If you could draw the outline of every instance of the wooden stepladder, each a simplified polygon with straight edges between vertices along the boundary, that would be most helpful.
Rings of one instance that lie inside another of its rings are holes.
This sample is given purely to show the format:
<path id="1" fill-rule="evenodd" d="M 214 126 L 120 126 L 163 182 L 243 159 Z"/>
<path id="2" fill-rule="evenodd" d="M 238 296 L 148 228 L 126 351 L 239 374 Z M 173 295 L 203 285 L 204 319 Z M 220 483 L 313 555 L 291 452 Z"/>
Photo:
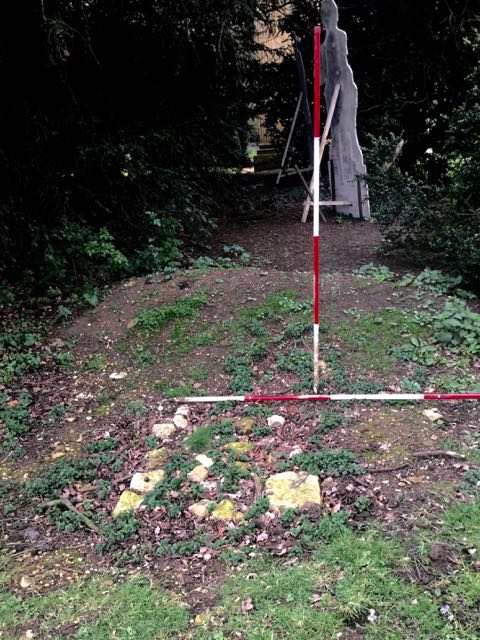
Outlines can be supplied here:
<path id="1" fill-rule="evenodd" d="M 335 86 L 331 102 L 330 103 L 324 128 L 320 142 L 319 157 L 319 163 L 321 163 L 326 145 L 328 136 L 330 132 L 333 117 L 340 91 L 341 85 L 337 83 Z M 304 203 L 302 222 L 306 224 L 310 208 L 313 204 L 313 195 L 311 191 L 313 187 L 313 176 L 310 185 L 309 192 Z M 329 200 L 325 201 L 319 201 L 319 206 L 351 206 L 352 202 L 342 201 Z M 327 221 L 321 212 L 320 214 L 324 222 Z"/>

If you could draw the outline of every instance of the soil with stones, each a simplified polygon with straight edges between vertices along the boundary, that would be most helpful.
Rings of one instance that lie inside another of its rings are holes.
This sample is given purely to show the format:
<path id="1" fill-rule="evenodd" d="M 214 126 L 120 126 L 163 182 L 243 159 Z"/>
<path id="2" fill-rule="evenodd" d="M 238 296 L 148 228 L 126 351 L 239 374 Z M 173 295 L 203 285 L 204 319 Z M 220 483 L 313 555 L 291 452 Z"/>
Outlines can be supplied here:
<path id="1" fill-rule="evenodd" d="M 43 591 L 118 562 L 121 551 L 124 563 L 139 562 L 188 594 L 194 611 L 206 608 L 225 569 L 224 555 L 247 556 L 261 549 L 282 557 L 300 547 L 294 531 L 303 525 L 301 512 L 286 522 L 265 508 L 248 517 L 253 506 L 265 496 L 265 479 L 281 470 L 294 469 L 320 476 L 322 504 L 306 508 L 305 513 L 315 523 L 324 515 L 344 513 L 350 526 L 359 526 L 375 517 L 400 536 L 442 510 L 445 496 L 461 501 L 469 499 L 461 479 L 474 466 L 467 453 L 478 448 L 480 411 L 475 404 L 455 403 L 435 407 L 442 414 L 434 419 L 424 413 L 425 406 L 352 404 L 340 409 L 309 403 L 261 407 L 192 405 L 186 426 L 151 444 L 154 425 L 171 422 L 178 407 L 172 395 L 232 393 L 235 376 L 252 384 L 253 390 L 284 392 L 306 387 L 310 366 L 309 324 L 311 276 L 311 227 L 301 223 L 298 203 L 287 202 L 256 220 L 220 227 L 212 245 L 212 257 L 222 255 L 224 245 L 238 244 L 251 254 L 251 267 L 184 270 L 168 280 L 160 276 L 133 279 L 116 285 L 95 309 L 80 314 L 66 327 L 59 327 L 50 338 L 42 369 L 24 376 L 20 385 L 30 394 L 32 427 L 21 439 L 24 457 L 17 461 L 11 452 L 0 459 L 1 505 L 16 503 L 15 513 L 2 519 L 1 532 L 10 549 L 17 551 L 25 573 L 38 574 L 31 589 Z M 374 224 L 329 218 L 321 227 L 322 254 L 323 380 L 326 391 L 358 388 L 400 391 L 400 380 L 413 378 L 415 363 L 391 359 L 390 350 L 408 340 L 408 317 L 398 315 L 399 309 L 413 315 L 428 295 L 352 275 L 352 270 L 371 262 L 405 273 L 407 264 L 387 262 L 376 253 L 381 238 Z M 40 477 L 50 465 L 95 455 L 96 476 L 70 481 L 61 493 L 82 515 L 92 508 L 109 516 L 135 473 L 147 471 L 148 450 L 159 446 L 176 459 L 167 493 L 136 511 L 139 527 L 129 538 L 116 540 L 118 550 L 100 555 L 94 549 L 103 537 L 83 527 L 59 531 L 51 522 L 58 514 L 34 508 L 49 496 L 27 496 L 22 483 Z M 204 453 L 216 458 L 203 487 L 187 478 L 197 453 L 187 442 L 201 427 L 210 429 Z M 412 578 L 427 581 L 429 575 L 450 569 L 459 550 L 434 549 Z M 235 517 L 214 520 L 207 514 L 200 522 L 189 508 L 203 499 L 211 512 L 224 497 L 233 502 Z M 295 458 L 325 451 L 346 452 L 318 471 L 296 465 Z M 73 362 L 66 368 L 51 356 L 57 349 L 69 352 Z M 228 452 L 231 440 L 249 445 L 238 457 Z M 278 413 L 286 422 L 269 429 L 266 418 Z M 141 313 L 167 307 L 171 315 L 150 315 Z M 19 403 L 13 390 L 6 389 L 12 409 Z M 442 452 L 461 449 L 457 458 Z M 371 332 L 362 338 L 367 321 Z M 113 448 L 101 450 L 108 439 Z"/>

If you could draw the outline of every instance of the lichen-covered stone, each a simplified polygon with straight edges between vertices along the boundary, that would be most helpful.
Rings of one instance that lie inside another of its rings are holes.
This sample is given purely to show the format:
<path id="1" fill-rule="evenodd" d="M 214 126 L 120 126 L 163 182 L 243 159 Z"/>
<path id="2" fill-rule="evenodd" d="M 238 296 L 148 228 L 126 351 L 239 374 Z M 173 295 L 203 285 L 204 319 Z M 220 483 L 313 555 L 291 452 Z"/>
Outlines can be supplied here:
<path id="1" fill-rule="evenodd" d="M 112 514 L 113 518 L 115 518 L 121 513 L 136 510 L 141 504 L 143 500 L 143 497 L 132 491 L 127 490 L 122 492 Z"/>
<path id="2" fill-rule="evenodd" d="M 232 442 L 225 445 L 225 448 L 229 450 L 234 452 L 236 456 L 240 456 L 248 454 L 254 447 L 254 444 L 246 441 L 235 441 L 237 442 Z"/>
<path id="3" fill-rule="evenodd" d="M 168 439 L 176 430 L 176 426 L 172 423 L 155 423 L 152 427 L 151 431 L 154 436 L 161 439 Z"/>
<path id="4" fill-rule="evenodd" d="M 188 511 L 194 515 L 198 520 L 202 520 L 208 517 L 209 511 L 208 505 L 210 504 L 210 500 L 202 500 L 196 503 L 195 503 L 188 507 Z"/>
<path id="5" fill-rule="evenodd" d="M 232 500 L 227 499 L 223 499 L 216 507 L 211 514 L 212 519 L 216 520 L 229 521 L 234 519 L 235 513 L 235 505 Z"/>
<path id="6" fill-rule="evenodd" d="M 204 454 L 200 454 L 195 457 L 195 460 L 208 469 L 213 466 L 214 462 L 213 460 Z"/>
<path id="7" fill-rule="evenodd" d="M 157 484 L 164 478 L 164 471 L 160 469 L 158 470 L 154 470 L 147 472 L 138 472 L 134 474 L 131 480 L 130 487 L 131 490 L 144 494 L 154 489 Z"/>
<path id="8" fill-rule="evenodd" d="M 271 508 L 280 510 L 286 508 L 300 508 L 310 504 L 321 505 L 321 496 L 318 476 L 312 475 L 305 473 L 298 473 L 291 471 L 276 474 L 267 479 L 266 484 L 266 494 L 269 499 Z"/>
<path id="9" fill-rule="evenodd" d="M 253 427 L 255 424 L 255 420 L 251 418 L 246 417 L 242 417 L 244 418 L 241 418 L 236 421 L 236 425 L 239 431 L 243 434 L 248 435 L 252 433 Z"/>
<path id="10" fill-rule="evenodd" d="M 205 481 L 209 474 L 208 469 L 202 465 L 198 465 L 191 471 L 187 475 L 188 479 L 193 482 L 201 482 Z"/>
<path id="11" fill-rule="evenodd" d="M 168 456 L 168 452 L 166 448 L 160 448 L 151 450 L 146 453 L 147 465 L 147 470 L 151 471 L 160 468 L 165 461 Z"/>

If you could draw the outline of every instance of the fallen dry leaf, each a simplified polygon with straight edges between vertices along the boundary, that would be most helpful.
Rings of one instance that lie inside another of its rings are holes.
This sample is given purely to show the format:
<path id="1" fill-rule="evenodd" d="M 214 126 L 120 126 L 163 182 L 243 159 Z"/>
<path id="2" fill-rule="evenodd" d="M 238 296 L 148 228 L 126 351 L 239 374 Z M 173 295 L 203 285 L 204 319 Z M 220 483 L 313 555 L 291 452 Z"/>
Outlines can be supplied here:
<path id="1" fill-rule="evenodd" d="M 247 613 L 253 609 L 253 605 L 252 600 L 253 599 L 249 598 L 248 599 L 242 602 L 241 605 L 241 612 L 245 614 L 246 613 Z"/>

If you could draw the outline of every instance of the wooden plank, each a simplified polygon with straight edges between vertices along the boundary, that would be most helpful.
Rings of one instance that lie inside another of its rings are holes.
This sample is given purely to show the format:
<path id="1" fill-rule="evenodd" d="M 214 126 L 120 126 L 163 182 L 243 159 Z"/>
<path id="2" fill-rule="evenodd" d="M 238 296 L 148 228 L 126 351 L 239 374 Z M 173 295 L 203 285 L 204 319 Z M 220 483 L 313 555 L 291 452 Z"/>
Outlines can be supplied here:
<path id="1" fill-rule="evenodd" d="M 326 143 L 327 137 L 329 133 L 340 89 L 340 84 L 336 84 L 330 105 L 328 110 L 326 122 L 320 142 L 319 162 L 321 163 Z M 312 199 L 308 196 L 304 203 L 302 219 L 302 223 L 307 222 L 308 214 L 310 208 Z M 313 178 L 309 189 L 311 190 L 313 186 Z"/>
<path id="2" fill-rule="evenodd" d="M 300 170 L 297 165 L 295 165 L 295 169 L 297 172 L 307 193 L 311 200 L 313 200 L 313 194 L 312 194 L 308 185 Z M 324 215 L 320 210 L 319 214 L 324 222 L 326 222 L 326 219 Z"/>
<path id="3" fill-rule="evenodd" d="M 274 175 L 278 173 L 278 169 L 275 169 L 271 170 L 266 170 L 254 173 L 255 176 L 263 176 Z M 288 169 L 283 172 L 284 176 L 296 174 L 296 173 L 295 169 Z M 301 173 L 304 173 L 312 171 L 312 167 L 310 166 L 311 167 L 307 167 L 300 169 Z"/>
<path id="4" fill-rule="evenodd" d="M 300 92 L 297 102 L 293 119 L 291 125 L 286 145 L 281 162 L 280 169 L 277 176 L 276 182 L 277 186 L 280 181 L 287 157 L 288 152 L 293 134 L 302 100 L 303 92 Z"/>

